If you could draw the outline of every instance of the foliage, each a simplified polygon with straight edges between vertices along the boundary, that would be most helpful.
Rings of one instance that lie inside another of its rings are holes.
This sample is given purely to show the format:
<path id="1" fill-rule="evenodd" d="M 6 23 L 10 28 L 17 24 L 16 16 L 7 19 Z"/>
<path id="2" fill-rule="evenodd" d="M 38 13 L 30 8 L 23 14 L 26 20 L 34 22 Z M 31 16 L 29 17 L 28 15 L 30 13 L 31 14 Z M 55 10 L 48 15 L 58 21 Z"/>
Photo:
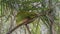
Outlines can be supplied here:
<path id="1" fill-rule="evenodd" d="M 56 20 L 58 21 L 59 19 L 56 17 L 56 13 L 55 12 L 56 10 L 55 9 L 56 6 L 53 6 L 56 5 L 57 2 L 60 1 L 60 0 L 49 0 L 49 2 L 47 0 L 2 0 L 0 1 L 1 4 L 0 4 L 0 14 L 2 17 L 7 17 L 5 21 L 8 21 L 10 17 L 14 16 L 14 17 L 16 17 L 16 23 L 18 23 L 25 19 L 25 18 L 30 18 L 33 19 L 34 17 L 39 16 L 37 17 L 38 19 L 33 21 L 30 25 L 31 27 L 32 27 L 32 30 L 31 31 L 33 34 L 37 34 L 37 33 L 40 34 L 39 31 L 40 30 L 40 24 L 39 23 L 40 23 L 40 20 L 42 20 L 43 22 L 41 22 L 45 24 L 45 26 L 47 26 L 47 28 L 49 28 L 50 30 L 51 31 L 52 29 L 50 29 L 53 26 L 52 24 L 57 24 L 55 23 Z M 57 29 L 58 30 L 60 27 L 59 26 L 56 26 L 56 28 L 59 28 Z M 36 28 L 33 27 L 36 26 Z M 16 12 L 16 14 L 14 12 Z M 13 15 L 11 16 L 11 15 Z M 36 24 L 38 24 L 36 25 Z M 36 32 L 36 31 L 38 31 Z M 3 12 L 3 13 L 2 12 Z M 5 13 L 4 13 L 5 12 Z M 4 14 L 3 14 L 4 13 Z M 35 22 L 34 22 L 35 21 Z M 32 25 L 32 26 L 31 26 Z M 52 26 L 51 25 L 52 25 Z M 51 26 L 51 27 L 50 26 Z M 51 32 L 50 32 L 51 33 Z"/>

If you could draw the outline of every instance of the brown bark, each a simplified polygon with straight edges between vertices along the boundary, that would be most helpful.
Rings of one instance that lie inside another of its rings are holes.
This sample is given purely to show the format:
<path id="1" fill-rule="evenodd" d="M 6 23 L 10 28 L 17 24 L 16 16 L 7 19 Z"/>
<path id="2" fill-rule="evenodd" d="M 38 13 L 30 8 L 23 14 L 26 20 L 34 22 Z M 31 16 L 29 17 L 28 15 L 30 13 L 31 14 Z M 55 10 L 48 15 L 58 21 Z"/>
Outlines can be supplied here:
<path id="1" fill-rule="evenodd" d="M 23 22 L 14 28 L 7 32 L 7 34 L 10 34 L 18 28 L 23 25 L 29 24 L 31 22 L 37 18 L 31 19 L 27 18 L 23 20 Z"/>

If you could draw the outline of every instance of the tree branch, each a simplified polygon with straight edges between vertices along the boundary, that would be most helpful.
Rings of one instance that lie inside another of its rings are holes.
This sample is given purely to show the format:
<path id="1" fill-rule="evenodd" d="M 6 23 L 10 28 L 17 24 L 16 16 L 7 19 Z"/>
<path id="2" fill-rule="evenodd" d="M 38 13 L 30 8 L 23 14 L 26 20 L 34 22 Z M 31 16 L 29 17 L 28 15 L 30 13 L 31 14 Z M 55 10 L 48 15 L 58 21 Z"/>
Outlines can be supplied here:
<path id="1" fill-rule="evenodd" d="M 45 14 L 37 14 L 34 18 L 30 19 L 32 18 L 25 18 L 22 23 L 18 25 L 6 33 L 6 34 L 10 34 L 18 28 L 23 25 L 24 25 L 28 24 L 32 22 L 37 18 L 40 16 L 43 16 Z"/>
<path id="2" fill-rule="evenodd" d="M 7 34 L 10 34 L 18 28 L 23 25 L 29 24 L 30 23 L 36 19 L 37 18 L 29 19 L 27 18 L 23 20 L 23 22 L 14 28 L 7 32 Z"/>
<path id="3" fill-rule="evenodd" d="M 29 33 L 30 34 L 31 34 L 31 33 L 27 24 L 25 25 Z"/>

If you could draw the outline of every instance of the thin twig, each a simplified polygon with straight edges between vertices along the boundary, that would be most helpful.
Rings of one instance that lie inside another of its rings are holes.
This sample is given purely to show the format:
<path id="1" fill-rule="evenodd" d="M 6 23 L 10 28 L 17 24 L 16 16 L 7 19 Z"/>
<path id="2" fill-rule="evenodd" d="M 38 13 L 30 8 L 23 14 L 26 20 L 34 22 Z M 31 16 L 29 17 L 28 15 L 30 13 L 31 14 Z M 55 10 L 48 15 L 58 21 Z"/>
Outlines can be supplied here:
<path id="1" fill-rule="evenodd" d="M 25 25 L 29 33 L 30 34 L 31 34 L 31 33 L 27 24 Z"/>

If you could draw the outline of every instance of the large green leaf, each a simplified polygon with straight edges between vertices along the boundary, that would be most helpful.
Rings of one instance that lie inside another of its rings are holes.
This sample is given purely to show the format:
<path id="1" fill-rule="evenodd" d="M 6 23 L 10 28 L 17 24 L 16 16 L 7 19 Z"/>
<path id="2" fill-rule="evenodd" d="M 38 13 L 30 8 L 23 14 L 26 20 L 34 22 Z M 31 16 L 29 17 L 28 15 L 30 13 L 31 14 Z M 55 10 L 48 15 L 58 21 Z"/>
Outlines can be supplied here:
<path id="1" fill-rule="evenodd" d="M 26 18 L 32 18 L 36 17 L 36 14 L 34 12 L 22 11 L 23 12 L 18 12 L 16 16 L 16 20 L 18 24 L 21 20 L 22 20 Z"/>

